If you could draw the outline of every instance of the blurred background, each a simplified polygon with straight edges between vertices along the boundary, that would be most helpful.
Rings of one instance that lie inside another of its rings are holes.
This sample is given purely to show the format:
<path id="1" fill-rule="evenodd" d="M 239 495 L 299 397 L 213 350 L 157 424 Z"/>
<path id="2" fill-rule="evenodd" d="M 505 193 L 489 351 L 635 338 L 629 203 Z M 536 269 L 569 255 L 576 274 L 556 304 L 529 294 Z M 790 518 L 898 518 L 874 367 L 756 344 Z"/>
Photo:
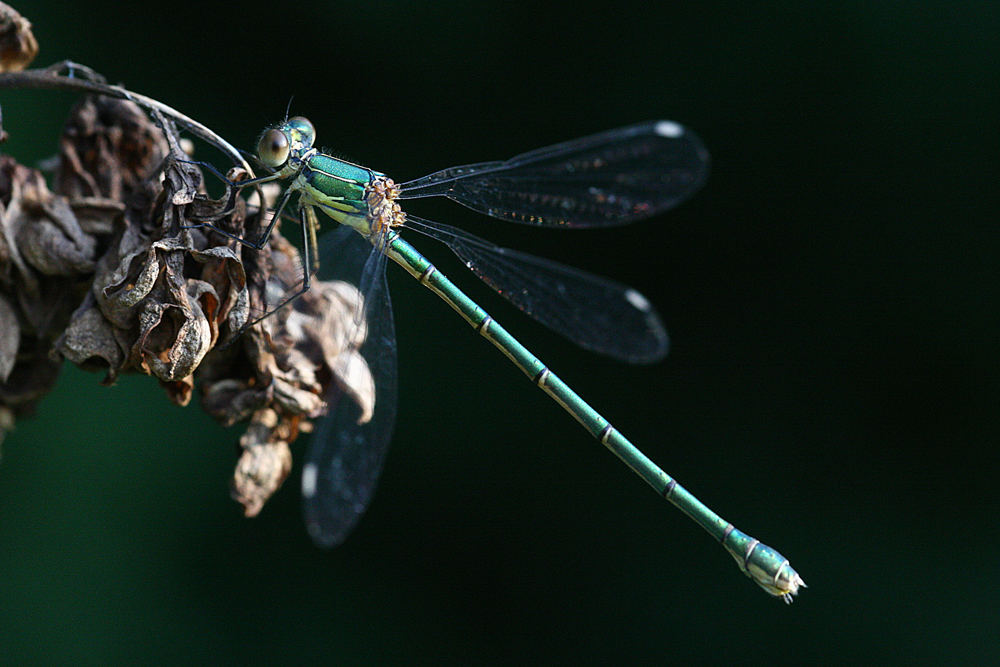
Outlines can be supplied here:
<path id="1" fill-rule="evenodd" d="M 376 500 L 352 537 L 334 552 L 314 548 L 299 517 L 298 470 L 257 520 L 245 520 L 227 494 L 240 428 L 221 429 L 196 407 L 175 408 L 150 377 L 128 377 L 108 390 L 97 376 L 67 366 L 56 390 L 4 441 L 0 477 L 0 663 L 216 662 L 461 663 L 779 663 L 982 664 L 1000 659 L 996 592 L 1000 587 L 997 481 L 1000 397 L 998 199 L 1000 15 L 995 4 L 964 2 L 579 3 L 559 8 L 536 2 L 219 3 L 216 14 L 185 0 L 144 6 L 33 0 L 14 4 L 32 22 L 41 46 L 37 66 L 72 58 L 198 119 L 237 145 L 252 150 L 258 130 L 290 111 L 313 119 L 321 146 L 404 181 L 450 165 L 491 159 L 646 119 L 667 118 L 693 127 L 712 152 L 713 170 L 705 190 L 675 211 L 645 223 L 607 231 L 541 231 L 492 221 L 449 202 L 417 202 L 410 210 L 521 249 L 602 273 L 639 288 L 657 306 L 672 335 L 672 353 L 659 365 L 631 368 L 572 348 L 478 284 L 441 245 L 411 240 L 662 467 L 727 519 L 786 554 L 810 586 L 790 608 L 757 589 L 707 535 L 648 489 L 430 293 L 390 266 L 399 344 L 400 400 L 396 432 Z M 0 93 L 8 152 L 30 165 L 52 154 L 74 96 L 45 90 Z"/>

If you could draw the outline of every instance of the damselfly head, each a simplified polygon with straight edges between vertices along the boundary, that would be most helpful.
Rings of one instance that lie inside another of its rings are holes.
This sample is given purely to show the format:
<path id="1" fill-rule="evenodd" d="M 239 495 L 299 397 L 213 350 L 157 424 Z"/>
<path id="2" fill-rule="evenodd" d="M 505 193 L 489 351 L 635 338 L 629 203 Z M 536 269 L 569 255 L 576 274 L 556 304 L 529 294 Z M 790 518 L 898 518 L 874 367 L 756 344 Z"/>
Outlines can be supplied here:
<path id="1" fill-rule="evenodd" d="M 257 155 L 264 164 L 272 169 L 279 170 L 288 162 L 289 157 L 298 158 L 312 147 L 315 137 L 315 129 L 311 122 L 303 117 L 293 117 L 274 127 L 269 128 L 262 133 L 257 143 Z"/>

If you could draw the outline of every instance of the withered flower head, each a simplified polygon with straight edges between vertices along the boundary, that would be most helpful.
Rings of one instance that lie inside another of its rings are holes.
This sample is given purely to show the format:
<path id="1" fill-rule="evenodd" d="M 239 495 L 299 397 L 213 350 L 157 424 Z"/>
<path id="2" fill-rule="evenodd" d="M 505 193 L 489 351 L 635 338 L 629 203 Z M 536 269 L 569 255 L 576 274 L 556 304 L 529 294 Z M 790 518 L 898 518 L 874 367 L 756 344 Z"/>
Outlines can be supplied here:
<path id="1" fill-rule="evenodd" d="M 60 160 L 51 193 L 40 173 L 0 156 L 0 382 L 0 428 L 30 409 L 53 385 L 61 359 L 105 372 L 104 384 L 111 384 L 120 373 L 137 372 L 157 377 L 171 401 L 186 406 L 197 382 L 202 392 L 202 407 L 224 425 L 249 420 L 232 486 L 233 495 L 252 517 L 287 476 L 291 467 L 290 443 L 326 412 L 328 391 L 338 386 L 370 416 L 374 400 L 374 383 L 358 350 L 364 341 L 364 327 L 354 324 L 361 297 L 352 285 L 318 281 L 299 299 L 251 328 L 245 326 L 270 309 L 274 294 L 289 293 L 302 280 L 299 252 L 276 231 L 260 252 L 214 231 L 195 228 L 200 220 L 213 219 L 216 226 L 242 238 L 258 238 L 262 208 L 238 198 L 232 212 L 205 194 L 200 169 L 185 161 L 174 126 L 161 118 L 159 128 L 134 103 L 105 97 L 85 98 L 74 108 L 60 144 Z"/>

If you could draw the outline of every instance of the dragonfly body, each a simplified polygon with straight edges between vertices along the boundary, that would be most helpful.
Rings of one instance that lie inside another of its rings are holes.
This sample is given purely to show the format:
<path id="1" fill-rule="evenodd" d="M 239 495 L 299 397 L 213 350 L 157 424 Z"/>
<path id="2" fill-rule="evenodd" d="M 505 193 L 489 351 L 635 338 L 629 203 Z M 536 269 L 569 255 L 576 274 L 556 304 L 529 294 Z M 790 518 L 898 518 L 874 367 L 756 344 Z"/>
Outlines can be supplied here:
<path id="1" fill-rule="evenodd" d="M 737 562 L 741 570 L 772 595 L 783 596 L 788 602 L 801 583 L 799 576 L 778 552 L 744 533 L 717 515 L 655 464 L 479 306 L 469 298 L 408 243 L 397 235 L 390 243 L 386 254 L 456 310 L 474 329 L 498 348 L 537 386 L 550 396 L 572 416 L 596 439 L 604 445 L 661 495 L 687 514 L 721 543 Z"/>
<path id="2" fill-rule="evenodd" d="M 524 311 L 583 346 L 628 361 L 652 361 L 666 353 L 666 333 L 648 302 L 636 291 L 609 280 L 490 244 L 467 233 L 403 213 L 400 200 L 443 195 L 491 216 L 535 225 L 576 227 L 620 224 L 649 216 L 676 205 L 699 187 L 707 169 L 707 154 L 695 136 L 669 120 L 642 124 L 526 153 L 509 160 L 454 167 L 399 185 L 380 173 L 316 151 L 313 126 L 304 118 L 293 118 L 265 131 L 258 144 L 258 155 L 275 173 L 252 182 L 291 178 L 270 226 L 295 193 L 305 238 L 315 256 L 316 210 L 360 233 L 374 248 L 372 257 L 391 259 L 446 302 L 589 432 L 658 492 L 711 534 L 736 560 L 740 569 L 767 592 L 789 602 L 804 582 L 782 555 L 726 522 L 658 467 L 399 234 L 408 227 L 445 243 L 484 281 Z M 374 420 L 391 423 L 367 424 L 345 419 L 315 437 L 303 473 L 303 491 L 307 524 L 314 539 L 325 546 L 342 542 L 370 501 L 394 419 L 395 393 L 376 400 Z M 385 382 L 395 386 L 394 340 L 382 266 L 369 272 L 361 288 L 367 300 L 386 304 L 378 310 L 391 322 L 388 337 L 383 336 L 383 348 L 370 351 L 385 364 Z M 310 248 L 305 249 L 307 289 Z"/>

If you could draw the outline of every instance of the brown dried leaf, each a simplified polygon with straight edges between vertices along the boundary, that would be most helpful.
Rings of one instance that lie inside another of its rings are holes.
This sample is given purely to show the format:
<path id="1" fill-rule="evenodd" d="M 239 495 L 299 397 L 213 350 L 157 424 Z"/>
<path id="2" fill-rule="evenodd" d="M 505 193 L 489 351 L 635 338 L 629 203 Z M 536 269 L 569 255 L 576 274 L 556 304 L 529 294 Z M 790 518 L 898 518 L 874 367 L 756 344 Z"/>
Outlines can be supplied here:
<path id="1" fill-rule="evenodd" d="M 206 318 L 199 307 L 184 308 L 160 303 L 147 302 L 140 317 L 140 335 L 131 355 L 140 368 L 166 382 L 181 381 L 191 375 L 211 346 L 211 332 Z"/>
<path id="2" fill-rule="evenodd" d="M 296 436 L 294 424 L 280 419 L 274 410 L 266 409 L 256 412 L 250 425 L 239 441 L 243 451 L 235 470 L 231 488 L 232 497 L 243 505 L 246 517 L 252 517 L 258 514 L 269 497 L 281 486 L 291 469 L 291 454 L 287 443 Z"/>
<path id="3" fill-rule="evenodd" d="M 124 212 L 126 208 L 124 203 L 101 197 L 86 197 L 70 200 L 69 203 L 79 224 L 80 229 L 88 236 L 110 236 L 114 229 L 114 223 Z"/>
<path id="4" fill-rule="evenodd" d="M 72 209 L 63 197 L 50 196 L 41 205 L 46 217 L 36 218 L 32 224 L 22 224 L 17 234 L 16 241 L 26 262 L 43 274 L 53 276 L 69 276 L 90 273 L 94 270 L 96 240 L 83 232 Z"/>
<path id="5" fill-rule="evenodd" d="M 233 249 L 225 246 L 217 246 L 203 251 L 194 249 L 190 251 L 191 257 L 202 266 L 201 279 L 211 286 L 218 303 L 210 320 L 213 327 L 213 344 L 218 340 L 221 327 L 225 324 L 230 331 L 241 331 L 249 319 L 249 297 L 245 270 L 242 261 Z"/>
<path id="6" fill-rule="evenodd" d="M 265 405 L 268 400 L 269 390 L 256 387 L 251 387 L 244 381 L 228 378 L 204 384 L 202 401 L 203 409 L 225 426 L 230 426 L 238 422 L 249 419 L 257 409 Z"/>
<path id="7" fill-rule="evenodd" d="M 338 385 L 361 409 L 361 413 L 358 418 L 357 423 L 364 424 L 371 420 L 374 413 L 375 391 L 374 379 L 364 358 L 356 350 L 350 350 L 339 356 L 334 370 Z"/>
<path id="8" fill-rule="evenodd" d="M 6 298 L 0 295 L 0 382 L 5 382 L 13 369 L 17 359 L 17 353 L 20 343 L 20 326 L 15 309 Z"/>
<path id="9" fill-rule="evenodd" d="M 57 379 L 61 363 L 49 357 L 47 343 L 36 338 L 22 335 L 17 362 L 5 382 L 0 385 L 0 404 L 11 408 L 16 415 L 25 415 L 33 412 L 35 404 L 51 390 Z"/>
<path id="10" fill-rule="evenodd" d="M 65 323 L 82 293 L 83 278 L 88 271 L 86 259 L 81 257 L 80 247 L 71 240 L 76 238 L 84 245 L 88 244 L 71 211 L 60 197 L 49 192 L 40 173 L 17 164 L 7 156 L 0 156 L 0 202 L 7 202 L 0 206 L 0 282 L 9 296 L 15 299 L 22 315 L 22 326 L 39 336 L 54 337 Z M 54 274 L 69 274 L 70 280 L 44 274 L 35 267 L 36 262 L 53 269 Z M 38 256 L 39 249 L 48 247 L 53 256 Z"/>
<path id="11" fill-rule="evenodd" d="M 31 297 L 37 296 L 39 290 L 37 279 L 25 263 L 18 249 L 17 238 L 22 227 L 31 225 L 32 218 L 27 209 L 41 210 L 40 198 L 49 198 L 48 191 L 40 174 L 18 164 L 8 156 L 0 156 L 0 190 L 3 194 L 3 205 L 0 209 L 0 233 L 3 239 L 4 276 L 9 281 L 8 289 L 14 291 L 23 290 Z"/>
<path id="12" fill-rule="evenodd" d="M 135 226 L 128 225 L 118 238 L 118 246 L 113 246 L 98 263 L 94 284 L 94 294 L 102 310 L 112 323 L 121 328 L 129 328 L 134 318 L 133 308 L 149 295 L 160 273 L 159 255 L 150 247 L 149 242 Z"/>
<path id="13" fill-rule="evenodd" d="M 31 30 L 31 23 L 6 3 L 0 3 L 0 72 L 12 72 L 21 71 L 33 61 L 38 52 L 38 44 Z"/>
<path id="14" fill-rule="evenodd" d="M 85 368 L 103 367 L 109 371 L 105 383 L 112 383 L 125 359 L 125 355 L 111 323 L 104 317 L 92 295 L 88 293 L 88 297 L 74 314 L 70 323 L 63 335 L 56 344 L 56 349 L 64 358 Z"/>
<path id="15" fill-rule="evenodd" d="M 156 173 L 169 151 L 167 143 L 159 129 L 150 121 L 142 109 L 130 101 L 104 97 L 86 96 L 75 106 L 65 127 L 60 146 L 60 162 L 55 181 L 55 189 L 71 199 L 102 197 L 124 202 Z"/>
<path id="16" fill-rule="evenodd" d="M 308 314 L 297 309 L 289 318 L 290 326 L 301 327 L 304 338 L 317 345 L 322 354 L 322 363 L 332 371 L 338 385 L 361 409 L 358 423 L 366 423 L 373 416 L 375 397 L 374 380 L 367 363 L 358 351 L 367 336 L 367 327 L 364 321 L 358 321 L 358 312 L 364 309 L 362 296 L 354 286 L 341 281 L 318 282 L 308 294 L 305 300 L 311 307 Z"/>

